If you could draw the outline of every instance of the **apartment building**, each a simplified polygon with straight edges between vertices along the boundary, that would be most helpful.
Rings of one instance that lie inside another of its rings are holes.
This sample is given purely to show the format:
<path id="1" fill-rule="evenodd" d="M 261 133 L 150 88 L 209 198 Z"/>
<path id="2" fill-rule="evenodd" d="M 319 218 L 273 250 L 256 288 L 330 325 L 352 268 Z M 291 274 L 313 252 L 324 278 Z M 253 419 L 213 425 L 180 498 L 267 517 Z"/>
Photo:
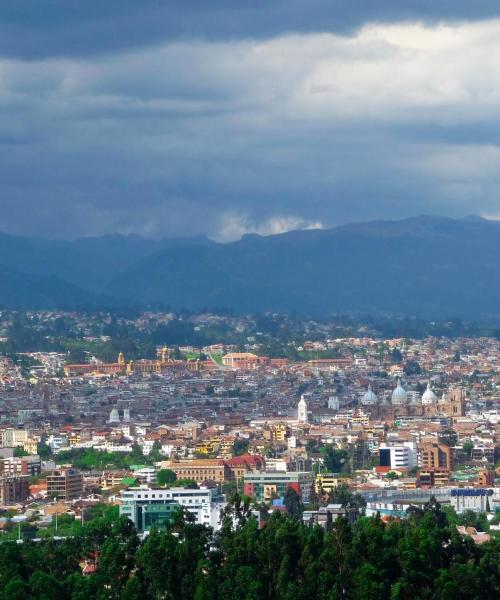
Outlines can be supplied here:
<path id="1" fill-rule="evenodd" d="M 420 450 L 420 460 L 422 468 L 425 469 L 435 468 L 444 469 L 451 472 L 453 469 L 453 448 L 436 442 L 423 444 Z"/>
<path id="2" fill-rule="evenodd" d="M 68 500 L 80 497 L 83 492 L 83 476 L 79 471 L 73 468 L 60 468 L 49 473 L 47 477 L 47 495 L 61 499 Z"/>
<path id="3" fill-rule="evenodd" d="M 15 457 L 13 456 L 0 459 L 0 473 L 9 476 L 22 475 L 35 476 L 41 474 L 41 460 L 39 456 L 35 455 L 33 456 Z"/>
<path id="4" fill-rule="evenodd" d="M 29 496 L 29 476 L 2 476 L 0 479 L 0 506 L 9 506 L 18 503 L 26 502 Z"/>

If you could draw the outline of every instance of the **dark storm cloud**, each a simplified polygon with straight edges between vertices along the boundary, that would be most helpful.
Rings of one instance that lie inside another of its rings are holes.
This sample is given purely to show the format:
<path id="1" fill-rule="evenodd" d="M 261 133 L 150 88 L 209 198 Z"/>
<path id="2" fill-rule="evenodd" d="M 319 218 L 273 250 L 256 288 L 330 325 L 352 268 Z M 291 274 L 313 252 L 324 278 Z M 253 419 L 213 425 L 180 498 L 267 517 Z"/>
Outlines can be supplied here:
<path id="1" fill-rule="evenodd" d="M 316 32 L 350 32 L 367 22 L 382 21 L 391 22 L 420 20 L 431 23 L 443 20 L 479 20 L 498 15 L 500 10 L 497 0 L 233 0 L 3 0 L 0 4 L 0 55 L 38 58 L 44 56 L 73 56 L 120 50 L 179 39 L 235 40 L 245 38 L 263 39 L 293 32 L 311 33 Z"/>
<path id="2" fill-rule="evenodd" d="M 311 1 L 193 2 L 113 1 L 0 2 L 0 230 L 33 235 L 77 236 L 118 232 L 160 236 L 206 233 L 227 241 L 251 230 L 266 234 L 297 227 L 327 226 L 347 221 L 430 213 L 457 216 L 475 212 L 500 214 L 500 66 L 492 58 L 500 54 L 500 20 L 480 20 L 495 16 L 496 2 Z"/>

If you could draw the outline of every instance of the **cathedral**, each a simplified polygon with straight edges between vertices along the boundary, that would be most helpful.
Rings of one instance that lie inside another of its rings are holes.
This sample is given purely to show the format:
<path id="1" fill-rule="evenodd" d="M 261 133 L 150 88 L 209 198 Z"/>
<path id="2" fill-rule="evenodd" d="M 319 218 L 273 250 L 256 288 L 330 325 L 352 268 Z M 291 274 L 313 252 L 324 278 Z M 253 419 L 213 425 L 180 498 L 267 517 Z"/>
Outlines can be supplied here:
<path id="1" fill-rule="evenodd" d="M 408 392 L 404 388 L 399 378 L 397 384 L 391 395 L 391 401 L 380 401 L 370 385 L 361 399 L 361 404 L 371 417 L 377 419 L 393 420 L 399 417 L 410 416 L 418 417 L 423 416 L 437 416 L 442 415 L 454 419 L 465 415 L 465 390 L 461 388 L 451 388 L 439 398 L 434 394 L 429 382 L 421 398 L 417 397 L 410 401 Z"/>

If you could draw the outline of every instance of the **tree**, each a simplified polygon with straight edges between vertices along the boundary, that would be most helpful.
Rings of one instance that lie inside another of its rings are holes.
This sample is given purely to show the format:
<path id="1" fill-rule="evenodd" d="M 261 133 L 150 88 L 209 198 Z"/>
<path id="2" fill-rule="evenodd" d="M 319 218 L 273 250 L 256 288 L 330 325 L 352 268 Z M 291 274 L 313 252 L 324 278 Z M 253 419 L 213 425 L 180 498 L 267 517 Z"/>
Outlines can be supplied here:
<path id="1" fill-rule="evenodd" d="M 328 499 L 329 503 L 341 504 L 344 507 L 363 508 L 366 506 L 366 502 L 363 497 L 358 493 L 353 493 L 346 484 L 341 484 L 333 489 L 329 494 Z"/>
<path id="2" fill-rule="evenodd" d="M 405 374 L 409 376 L 415 375 L 419 375 L 421 372 L 421 368 L 418 362 L 414 360 L 410 360 L 408 361 L 407 361 L 403 369 Z"/>
<path id="3" fill-rule="evenodd" d="M 288 487 L 284 497 L 284 503 L 288 514 L 293 518 L 299 519 L 302 514 L 303 510 L 303 506 L 299 495 L 294 488 Z"/>
<path id="4" fill-rule="evenodd" d="M 402 361 L 403 357 L 401 352 L 398 348 L 394 348 L 391 353 L 391 358 L 392 362 L 396 364 L 400 364 Z"/>
<path id="5" fill-rule="evenodd" d="M 155 440 L 151 449 L 148 459 L 153 462 L 157 462 L 161 460 L 161 445 L 159 441 Z"/>
<path id="6" fill-rule="evenodd" d="M 458 442 L 458 434 L 452 429 L 446 429 L 439 432 L 438 435 L 439 441 L 443 444 L 452 447 L 456 446 Z"/>
<path id="7" fill-rule="evenodd" d="M 157 483 L 162 486 L 166 486 L 175 482 L 177 479 L 175 472 L 169 469 L 160 469 L 157 474 Z"/>
<path id="8" fill-rule="evenodd" d="M 248 449 L 249 444 L 249 440 L 242 438 L 244 439 L 237 438 L 234 443 L 233 446 L 233 455 L 236 456 L 240 456 L 246 453 Z"/>
<path id="9" fill-rule="evenodd" d="M 348 457 L 348 452 L 343 449 L 337 449 L 330 445 L 326 445 L 321 448 L 321 452 L 323 456 L 323 463 L 325 467 L 329 472 L 336 473 L 340 472 L 344 466 Z"/>
<path id="10" fill-rule="evenodd" d="M 469 440 L 467 440 L 462 444 L 462 449 L 468 459 L 470 459 L 472 455 L 472 452 L 474 448 L 474 444 Z"/>
<path id="11" fill-rule="evenodd" d="M 182 478 L 184 479 L 180 479 L 176 480 L 176 485 L 180 487 L 183 487 L 187 489 L 198 489 L 198 485 L 196 481 L 192 479 L 188 478 Z"/>
<path id="12" fill-rule="evenodd" d="M 390 480 L 394 480 L 399 479 L 399 475 L 395 472 L 393 471 L 389 471 L 385 476 L 386 479 Z"/>
<path id="13" fill-rule="evenodd" d="M 320 505 L 321 499 L 320 495 L 317 492 L 315 483 L 313 483 L 310 490 L 309 497 L 309 503 L 311 507 L 312 510 L 316 510 L 318 509 Z"/>

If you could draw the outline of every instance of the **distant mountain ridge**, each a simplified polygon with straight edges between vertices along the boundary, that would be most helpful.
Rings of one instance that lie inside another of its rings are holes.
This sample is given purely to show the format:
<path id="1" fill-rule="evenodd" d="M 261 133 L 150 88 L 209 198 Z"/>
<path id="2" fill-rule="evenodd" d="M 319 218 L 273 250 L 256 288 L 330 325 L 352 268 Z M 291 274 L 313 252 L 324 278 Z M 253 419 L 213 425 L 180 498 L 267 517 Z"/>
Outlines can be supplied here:
<path id="1" fill-rule="evenodd" d="M 500 223 L 476 217 L 457 219 L 424 216 L 396 221 L 376 221 L 343 225 L 332 229 L 297 231 L 265 237 L 250 234 L 235 242 L 220 245 L 203 237 L 158 241 L 132 236 L 108 236 L 67 242 L 36 240 L 0 234 L 0 266 L 9 269 L 0 289 L 0 306 L 15 306 L 21 293 L 24 307 L 41 303 L 49 307 L 72 304 L 79 299 L 81 304 L 153 305 L 198 310 L 204 307 L 231 307 L 237 312 L 270 311 L 320 315 L 343 312 L 378 313 L 432 317 L 460 316 L 474 318 L 500 315 Z"/>

